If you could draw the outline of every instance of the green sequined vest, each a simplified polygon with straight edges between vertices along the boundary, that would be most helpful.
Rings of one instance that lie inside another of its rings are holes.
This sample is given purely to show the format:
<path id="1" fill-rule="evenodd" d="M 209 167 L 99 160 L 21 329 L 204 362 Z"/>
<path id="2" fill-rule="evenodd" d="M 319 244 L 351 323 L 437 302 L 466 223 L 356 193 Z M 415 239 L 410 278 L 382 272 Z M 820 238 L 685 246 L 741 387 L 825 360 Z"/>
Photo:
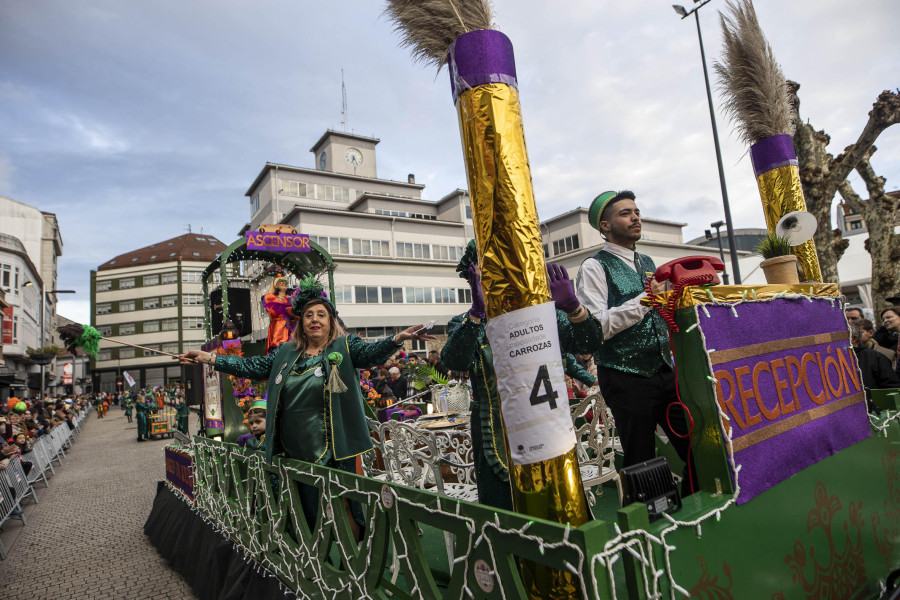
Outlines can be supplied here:
<path id="1" fill-rule="evenodd" d="M 652 309 L 640 322 L 604 341 L 595 355 L 596 365 L 608 368 L 649 377 L 655 373 L 664 365 L 672 366 L 672 360 L 669 346 L 667 325 L 660 315 Z M 608 308 L 618 307 L 645 291 L 641 273 L 655 271 L 656 267 L 649 257 L 637 254 L 636 271 L 612 253 L 602 250 L 593 256 L 604 268 L 608 290 Z"/>

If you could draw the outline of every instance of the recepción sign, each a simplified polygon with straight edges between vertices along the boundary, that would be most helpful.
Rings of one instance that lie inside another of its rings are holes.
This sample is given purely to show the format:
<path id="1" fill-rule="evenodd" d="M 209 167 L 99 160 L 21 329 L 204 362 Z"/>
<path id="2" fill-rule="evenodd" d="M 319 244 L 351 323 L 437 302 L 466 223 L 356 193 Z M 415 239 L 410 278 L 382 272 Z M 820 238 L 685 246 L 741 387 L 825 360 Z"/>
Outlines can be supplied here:
<path id="1" fill-rule="evenodd" d="M 307 252 L 311 251 L 309 236 L 302 234 L 280 233 L 270 233 L 262 232 L 249 231 L 245 232 L 247 249 L 254 250 L 276 251 L 287 252 Z"/>

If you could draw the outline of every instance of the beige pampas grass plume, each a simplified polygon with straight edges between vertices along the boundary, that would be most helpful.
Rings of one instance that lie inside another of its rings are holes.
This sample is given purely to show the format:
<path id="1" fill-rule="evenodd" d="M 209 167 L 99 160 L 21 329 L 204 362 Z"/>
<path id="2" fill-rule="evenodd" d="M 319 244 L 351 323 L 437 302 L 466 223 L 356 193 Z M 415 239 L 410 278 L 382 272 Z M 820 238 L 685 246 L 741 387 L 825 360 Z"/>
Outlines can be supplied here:
<path id="1" fill-rule="evenodd" d="M 434 65 L 439 69 L 446 63 L 448 48 L 461 35 L 470 31 L 492 28 L 492 8 L 488 0 L 387 0 L 387 6 L 384 12 L 393 24 L 395 32 L 400 33 L 402 46 L 409 47 L 415 60 Z"/>
<path id="2" fill-rule="evenodd" d="M 780 134 L 793 135 L 794 130 L 787 84 L 785 78 L 761 29 L 751 0 L 736 0 L 727 2 L 726 14 L 720 14 L 723 37 L 723 62 L 716 62 L 714 68 L 718 76 L 718 86 L 723 97 L 725 111 L 733 122 L 742 138 L 750 146 L 768 137 Z"/>

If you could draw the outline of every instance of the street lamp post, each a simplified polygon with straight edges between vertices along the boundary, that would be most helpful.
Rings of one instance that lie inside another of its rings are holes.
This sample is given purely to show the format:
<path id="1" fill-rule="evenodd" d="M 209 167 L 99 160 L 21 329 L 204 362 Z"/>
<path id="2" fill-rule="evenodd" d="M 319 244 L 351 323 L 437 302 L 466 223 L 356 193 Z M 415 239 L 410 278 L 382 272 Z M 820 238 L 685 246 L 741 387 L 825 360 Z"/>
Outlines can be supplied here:
<path id="1" fill-rule="evenodd" d="M 724 263 L 724 252 L 720 232 L 720 228 L 725 225 L 725 221 L 718 221 L 710 224 L 710 226 L 716 229 L 716 234 L 721 261 Z M 729 275 L 726 268 L 723 272 L 723 280 L 725 285 L 729 285 Z M 707 239 L 711 239 L 711 234 L 709 230 L 705 231 Z M 730 254 L 732 254 L 732 249 L 730 249 Z"/>
<path id="2" fill-rule="evenodd" d="M 693 14 L 695 17 L 707 94 L 715 147 L 721 191 L 724 209 L 725 222 L 729 243 L 732 267 L 736 285 L 741 283 L 740 271 L 737 256 L 734 250 L 736 246 L 725 179 L 714 108 L 707 68 L 698 11 L 712 0 L 705 0 L 688 12 L 682 5 L 671 5 L 682 20 Z M 694 0 L 695 4 L 700 0 Z"/>
<path id="3" fill-rule="evenodd" d="M 42 289 L 40 309 L 40 331 L 39 344 L 42 349 L 44 346 L 44 318 L 46 299 L 47 294 L 76 293 L 76 290 L 50 290 Z M 44 402 L 45 388 L 45 365 L 41 363 L 41 382 L 40 401 Z M 34 284 L 29 280 L 23 287 L 27 287 Z"/>

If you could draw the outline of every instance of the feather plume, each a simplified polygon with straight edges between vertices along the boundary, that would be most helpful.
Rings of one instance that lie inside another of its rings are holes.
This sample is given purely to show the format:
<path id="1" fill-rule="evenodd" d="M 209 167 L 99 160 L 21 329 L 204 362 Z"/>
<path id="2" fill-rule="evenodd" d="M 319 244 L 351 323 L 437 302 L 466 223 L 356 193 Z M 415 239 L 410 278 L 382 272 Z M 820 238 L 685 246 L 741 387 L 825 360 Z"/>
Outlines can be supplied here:
<path id="1" fill-rule="evenodd" d="M 68 351 L 74 353 L 77 348 L 81 348 L 95 360 L 99 349 L 99 341 L 102 337 L 96 329 L 90 326 L 84 326 L 77 323 L 73 323 L 58 328 L 57 330 Z"/>
<path id="2" fill-rule="evenodd" d="M 448 48 L 459 36 L 470 31 L 492 28 L 492 9 L 489 0 L 387 0 L 387 6 L 384 12 L 393 24 L 395 32 L 401 35 L 401 46 L 410 48 L 415 60 L 441 68 L 446 64 Z"/>
<path id="3" fill-rule="evenodd" d="M 752 145 L 766 138 L 780 134 L 793 135 L 794 129 L 787 83 L 773 52 L 761 29 L 751 0 L 736 0 L 727 2 L 727 15 L 720 13 L 721 25 L 723 33 L 723 61 L 714 65 L 719 80 L 718 85 L 724 100 L 724 108 L 746 143 Z"/>

